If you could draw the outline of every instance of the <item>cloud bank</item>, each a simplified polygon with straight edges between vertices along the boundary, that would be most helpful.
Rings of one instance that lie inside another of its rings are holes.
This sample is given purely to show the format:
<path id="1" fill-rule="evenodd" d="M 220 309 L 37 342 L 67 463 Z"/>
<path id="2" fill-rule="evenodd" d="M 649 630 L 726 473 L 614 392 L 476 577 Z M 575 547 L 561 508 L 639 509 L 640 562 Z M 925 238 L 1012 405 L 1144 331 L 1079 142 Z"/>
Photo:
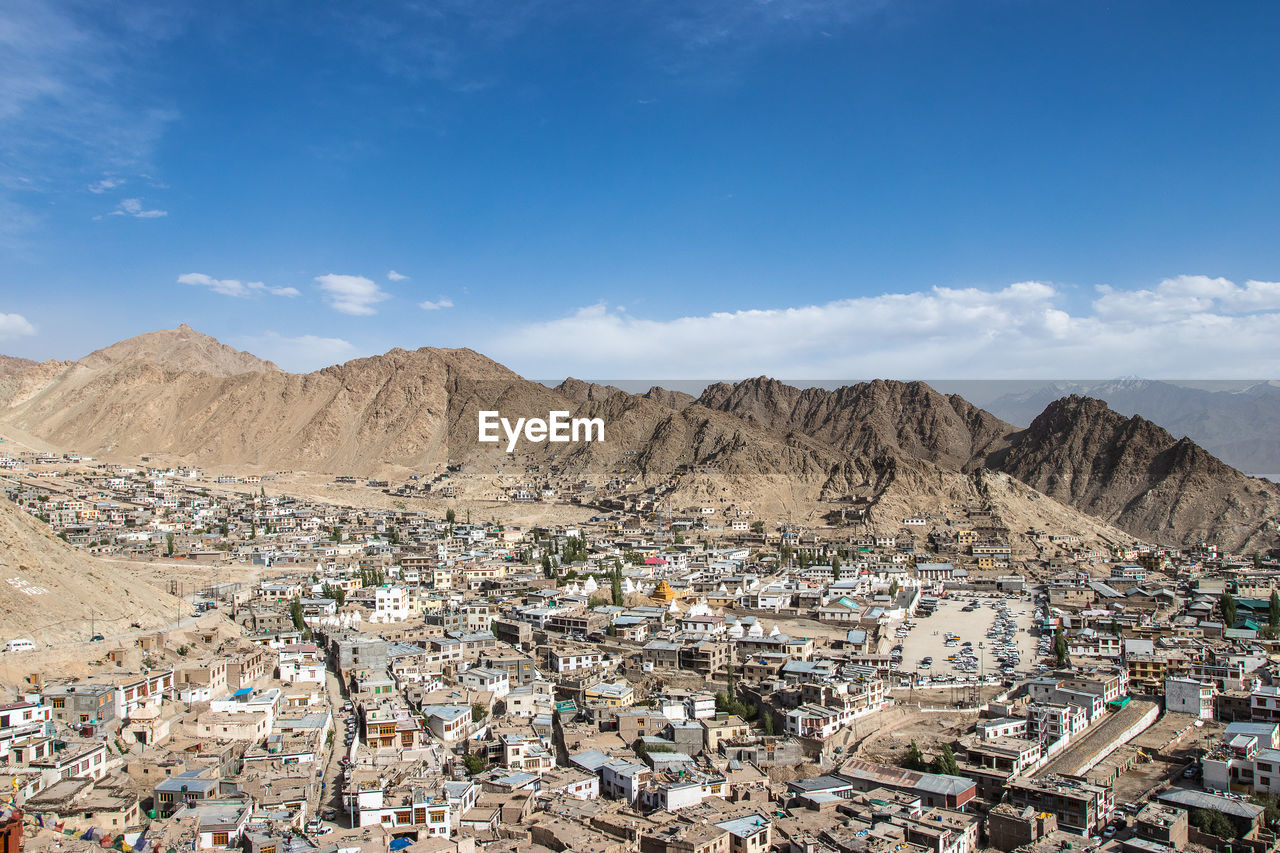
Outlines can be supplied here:
<path id="1" fill-rule="evenodd" d="M 1227 378 L 1280 376 L 1280 282 L 1251 281 L 1241 284 L 1204 275 L 1165 279 L 1152 288 L 1124 291 L 1101 285 L 1086 310 L 1072 313 L 1064 308 L 1066 293 L 1053 284 L 1028 280 L 997 289 L 935 287 L 927 291 L 882 294 L 786 308 L 744 310 L 659 320 L 642 318 L 599 304 L 583 307 L 565 317 L 524 325 L 494 338 L 484 351 L 528 376 L 593 375 L 599 377 L 697 379 L 765 374 L 796 378 L 1014 378 L 1142 376 L 1152 378 Z"/>
<path id="2" fill-rule="evenodd" d="M 338 312 L 354 316 L 366 316 L 376 314 L 375 304 L 390 298 L 390 294 L 386 293 L 372 280 L 362 276 L 326 274 L 315 279 L 332 308 Z"/>
<path id="3" fill-rule="evenodd" d="M 216 293 L 234 297 L 245 298 L 257 293 L 267 293 L 278 296 L 293 297 L 301 295 L 297 288 L 269 286 L 261 282 L 243 282 L 232 279 L 217 279 L 201 273 L 189 273 L 178 276 L 177 283 L 206 287 Z"/>
<path id="4" fill-rule="evenodd" d="M 36 334 L 36 329 L 23 315 L 15 313 L 0 313 L 0 342 L 20 337 L 32 336 Z"/>

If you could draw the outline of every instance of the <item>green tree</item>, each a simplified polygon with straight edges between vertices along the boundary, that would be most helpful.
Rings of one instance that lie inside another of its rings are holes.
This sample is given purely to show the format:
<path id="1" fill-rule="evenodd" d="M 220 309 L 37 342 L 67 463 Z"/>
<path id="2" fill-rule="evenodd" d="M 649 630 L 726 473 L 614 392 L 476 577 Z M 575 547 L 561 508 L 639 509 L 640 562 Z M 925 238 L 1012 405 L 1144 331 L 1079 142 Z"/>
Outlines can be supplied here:
<path id="1" fill-rule="evenodd" d="M 833 572 L 833 578 L 838 581 L 841 577 L 841 568 L 842 568 L 840 559 L 838 555 L 832 557 L 831 563 Z"/>
<path id="2" fill-rule="evenodd" d="M 933 763 L 933 772 L 940 774 L 951 775 L 959 775 L 959 769 L 958 764 L 950 747 L 946 744 L 942 744 L 940 750 Z"/>
<path id="3" fill-rule="evenodd" d="M 764 522 L 759 520 L 758 520 L 751 523 L 750 527 L 752 532 L 758 535 L 762 535 L 764 532 Z"/>
<path id="4" fill-rule="evenodd" d="M 541 564 L 543 571 L 545 577 L 550 578 L 554 576 L 553 566 L 552 565 L 550 555 L 544 554 L 541 559 Z"/>
<path id="5" fill-rule="evenodd" d="M 774 736 L 775 732 L 775 728 L 772 714 L 765 706 L 758 709 L 762 722 L 763 734 L 768 737 Z"/>
<path id="6" fill-rule="evenodd" d="M 1190 823 L 1200 830 L 1226 840 L 1235 839 L 1239 834 L 1233 822 L 1221 812 L 1204 809 L 1193 809 L 1190 818 Z"/>
<path id="7" fill-rule="evenodd" d="M 1058 666 L 1064 666 L 1068 663 L 1069 657 L 1068 646 L 1063 628 L 1060 623 L 1055 630 L 1053 649 Z"/>
<path id="8" fill-rule="evenodd" d="M 322 597 L 331 599 L 335 601 L 338 607 L 345 605 L 345 589 L 339 587 L 335 587 L 328 583 L 323 584 L 321 593 Z"/>
<path id="9" fill-rule="evenodd" d="M 900 587 L 898 582 L 896 579 L 891 582 L 889 589 L 889 596 L 891 600 L 896 598 L 898 592 Z"/>
<path id="10" fill-rule="evenodd" d="M 289 608 L 290 617 L 295 628 L 300 631 L 304 630 L 306 626 L 303 614 L 303 610 L 300 598 L 294 598 L 291 602 Z"/>
<path id="11" fill-rule="evenodd" d="M 622 583 L 622 570 L 621 563 L 615 559 L 610 579 L 611 583 L 611 594 L 612 604 L 616 606 L 622 606 L 624 602 L 623 598 Z"/>
<path id="12" fill-rule="evenodd" d="M 917 741 L 911 740 L 903 766 L 907 769 L 917 771 L 924 771 L 927 766 L 923 755 L 916 742 Z"/>
<path id="13" fill-rule="evenodd" d="M 1229 593 L 1224 591 L 1221 596 L 1219 602 L 1225 628 L 1234 628 L 1236 623 L 1237 606 L 1234 597 Z"/>
<path id="14" fill-rule="evenodd" d="M 166 533 L 166 552 L 168 557 L 173 557 L 175 552 L 175 543 L 174 545 L 175 538 L 173 533 L 171 532 Z"/>
<path id="15" fill-rule="evenodd" d="M 1264 821 L 1270 827 L 1280 820 L 1280 798 L 1274 795 L 1264 794 L 1255 794 L 1250 798 L 1253 803 L 1264 807 Z"/>
<path id="16" fill-rule="evenodd" d="M 474 776 L 486 770 L 489 765 L 487 758 L 477 754 L 465 754 L 463 757 L 463 762 L 468 775 Z"/>
<path id="17" fill-rule="evenodd" d="M 673 544 L 678 545 L 684 544 L 685 540 L 683 535 L 679 533 L 676 533 L 673 538 Z"/>
<path id="18" fill-rule="evenodd" d="M 1280 592 L 1272 590 L 1269 601 L 1268 624 L 1271 628 L 1280 627 Z"/>
<path id="19" fill-rule="evenodd" d="M 471 706 L 471 715 L 473 723 L 481 721 L 488 715 L 488 711 L 484 706 L 474 702 Z"/>

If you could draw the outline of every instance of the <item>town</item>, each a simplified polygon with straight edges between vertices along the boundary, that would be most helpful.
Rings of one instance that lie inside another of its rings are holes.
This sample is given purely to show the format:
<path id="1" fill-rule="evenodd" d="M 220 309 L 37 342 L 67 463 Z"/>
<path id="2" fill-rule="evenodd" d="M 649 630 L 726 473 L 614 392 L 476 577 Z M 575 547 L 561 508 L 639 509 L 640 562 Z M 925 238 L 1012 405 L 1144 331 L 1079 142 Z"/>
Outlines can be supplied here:
<path id="1" fill-rule="evenodd" d="M 16 452 L 4 459 L 4 498 L 94 559 L 136 561 L 165 578 L 178 606 L 167 626 L 79 619 L 52 639 L 6 635 L 0 717 L 0 781 L 8 832 L 24 834 L 24 850 L 417 851 L 528 850 L 665 853 L 963 853 L 1101 848 L 1149 853 L 1180 848 L 1273 852 L 1280 809 L 1280 690 L 1271 677 L 1280 636 L 1280 564 L 1266 555 L 1095 542 L 1073 530 L 1013 530 L 987 505 L 923 512 L 871 531 L 856 506 L 815 524 L 755 517 L 739 503 L 673 507 L 668 496 L 620 478 L 599 490 L 545 475 L 484 479 L 484 500 L 453 506 L 468 489 L 466 470 L 401 483 L 337 476 L 325 488 L 348 501 L 289 495 L 287 473 L 236 475 L 184 467 L 106 464 L 82 456 Z M 554 524 L 501 521 L 519 507 L 563 518 Z M 76 668 L 53 663 L 72 649 Z"/>

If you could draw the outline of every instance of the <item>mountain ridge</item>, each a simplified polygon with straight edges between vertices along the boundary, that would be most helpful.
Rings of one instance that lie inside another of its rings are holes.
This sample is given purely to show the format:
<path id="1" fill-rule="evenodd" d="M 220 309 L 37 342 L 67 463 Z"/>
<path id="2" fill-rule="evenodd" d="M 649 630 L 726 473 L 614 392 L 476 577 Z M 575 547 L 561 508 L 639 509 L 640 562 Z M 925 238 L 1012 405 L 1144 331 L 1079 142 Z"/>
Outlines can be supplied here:
<path id="1" fill-rule="evenodd" d="M 1280 512 L 1274 489 L 1247 478 L 1190 441 L 1180 442 L 1146 419 L 1125 418 L 1100 401 L 1071 396 L 1046 408 L 1032 425 L 1022 430 L 955 394 L 943 394 L 922 381 L 873 380 L 833 389 L 797 388 L 767 377 L 709 385 L 697 398 L 655 387 L 641 395 L 569 378 L 554 388 L 530 381 L 472 349 L 401 348 L 298 375 L 183 326 L 122 341 L 73 362 L 30 364 L 0 378 L 0 423 L 58 446 L 106 456 L 164 454 L 202 465 L 249 465 L 339 473 L 438 471 L 457 464 L 540 469 L 553 464 L 563 473 L 597 482 L 624 470 L 647 486 L 710 491 L 714 485 L 675 476 L 697 466 L 787 512 L 807 512 L 820 502 L 845 499 L 910 503 L 913 488 L 922 503 L 975 492 L 987 471 L 1006 474 L 1056 501 L 1139 538 L 1175 544 L 1215 537 L 1231 547 L 1272 545 L 1266 522 Z M 534 416 L 561 409 L 609 423 L 605 442 L 570 445 L 524 444 L 510 457 L 500 447 L 478 444 L 476 413 L 483 408 Z"/>

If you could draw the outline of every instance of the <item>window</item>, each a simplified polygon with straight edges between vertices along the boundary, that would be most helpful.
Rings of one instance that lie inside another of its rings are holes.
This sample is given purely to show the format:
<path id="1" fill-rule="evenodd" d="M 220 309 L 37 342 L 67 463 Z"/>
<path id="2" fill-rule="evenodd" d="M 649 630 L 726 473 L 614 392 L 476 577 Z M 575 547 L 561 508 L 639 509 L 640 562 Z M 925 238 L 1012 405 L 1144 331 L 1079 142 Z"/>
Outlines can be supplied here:
<path id="1" fill-rule="evenodd" d="M 52 707 L 55 709 L 63 709 L 65 706 L 65 698 L 61 697 L 57 697 L 52 699 Z"/>
<path id="2" fill-rule="evenodd" d="M 226 832 L 214 832 L 212 835 L 212 843 L 216 846 L 227 846 L 229 841 L 229 834 Z"/>

